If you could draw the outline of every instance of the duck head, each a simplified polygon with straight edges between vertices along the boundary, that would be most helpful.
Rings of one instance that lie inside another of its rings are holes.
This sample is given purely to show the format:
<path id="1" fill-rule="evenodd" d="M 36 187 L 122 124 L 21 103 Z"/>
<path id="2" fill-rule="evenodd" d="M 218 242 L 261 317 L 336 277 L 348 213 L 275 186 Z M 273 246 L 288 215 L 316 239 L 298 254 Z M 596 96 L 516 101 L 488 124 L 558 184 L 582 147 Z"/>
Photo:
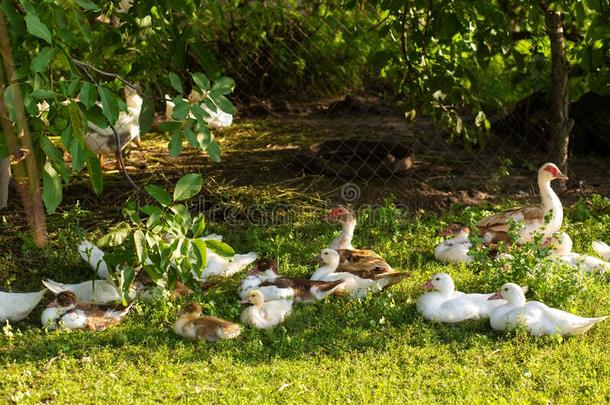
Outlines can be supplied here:
<path id="1" fill-rule="evenodd" d="M 259 290 L 255 289 L 256 290 L 251 290 L 246 298 L 241 301 L 242 304 L 251 304 L 257 306 L 261 306 L 264 302 L 264 297 L 263 293 Z"/>
<path id="2" fill-rule="evenodd" d="M 470 232 L 470 228 L 462 223 L 456 222 L 450 224 L 442 231 L 440 235 L 444 237 L 450 237 L 454 238 L 461 237 L 468 237 Z"/>
<path id="3" fill-rule="evenodd" d="M 426 289 L 430 289 L 444 293 L 449 293 L 453 292 L 455 288 L 452 278 L 448 274 L 444 273 L 437 273 L 432 276 L 425 284 L 420 287 Z"/>
<path id="4" fill-rule="evenodd" d="M 202 312 L 201 306 L 198 303 L 192 302 L 188 304 L 180 311 L 179 316 L 185 316 L 197 318 L 201 316 Z"/>
<path id="5" fill-rule="evenodd" d="M 57 308 L 61 312 L 66 312 L 76 307 L 77 305 L 77 299 L 75 293 L 71 291 L 62 291 L 57 295 L 55 299 L 48 304 L 47 308 Z"/>
<path id="6" fill-rule="evenodd" d="M 333 209 L 332 209 L 329 215 L 324 217 L 323 219 L 328 221 L 332 221 L 344 223 L 353 221 L 354 217 L 351 211 L 345 207 L 339 206 Z"/>
<path id="7" fill-rule="evenodd" d="M 502 299 L 507 300 L 509 304 L 520 305 L 524 305 L 526 301 L 524 289 L 518 285 L 514 283 L 506 283 L 498 290 L 494 294 L 487 299 L 490 300 L 497 300 Z"/>
<path id="8" fill-rule="evenodd" d="M 546 238 L 542 243 L 542 247 L 547 247 L 553 250 L 557 254 L 567 254 L 572 252 L 573 244 L 571 237 L 565 232 L 558 232 Z"/>
<path id="9" fill-rule="evenodd" d="M 538 176 L 539 180 L 547 181 L 549 182 L 556 179 L 563 180 L 568 180 L 568 177 L 562 173 L 556 165 L 552 163 L 546 163 L 542 166 L 541 166 L 538 172 Z"/>
<path id="10" fill-rule="evenodd" d="M 255 263 L 255 264 L 248 273 L 249 276 L 257 276 L 267 272 L 270 272 L 276 275 L 278 274 L 277 267 L 277 263 L 275 260 L 267 258 L 259 258 Z"/>
<path id="11" fill-rule="evenodd" d="M 340 256 L 338 252 L 336 250 L 327 248 L 322 250 L 320 255 L 319 258 L 320 262 L 324 265 L 334 267 L 338 266 L 340 261 Z"/>

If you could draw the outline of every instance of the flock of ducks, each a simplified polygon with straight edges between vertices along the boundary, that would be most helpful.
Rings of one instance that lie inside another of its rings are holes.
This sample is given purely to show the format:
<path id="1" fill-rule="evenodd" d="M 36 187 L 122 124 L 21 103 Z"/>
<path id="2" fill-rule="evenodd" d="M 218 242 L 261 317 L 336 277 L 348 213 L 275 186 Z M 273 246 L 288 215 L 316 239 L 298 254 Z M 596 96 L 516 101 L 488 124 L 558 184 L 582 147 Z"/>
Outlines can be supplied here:
<path id="1" fill-rule="evenodd" d="M 322 300 L 331 295 L 363 298 L 369 294 L 389 288 L 408 277 L 409 273 L 396 271 L 378 254 L 372 250 L 353 248 L 352 241 L 357 222 L 352 212 L 343 206 L 332 210 L 326 219 L 342 224 L 342 231 L 319 255 L 320 265 L 308 279 L 280 275 L 275 260 L 257 257 L 256 253 L 223 257 L 208 250 L 208 262 L 200 281 L 205 282 L 214 277 L 229 277 L 254 263 L 236 290 L 242 304 L 248 305 L 240 316 L 241 323 L 260 329 L 269 329 L 278 326 L 290 315 L 294 304 L 305 304 Z M 526 288 L 508 282 L 494 293 L 479 294 L 458 292 L 450 275 L 439 273 L 432 276 L 421 288 L 431 290 L 418 298 L 416 308 L 426 320 L 445 323 L 454 323 L 475 319 L 489 319 L 492 329 L 503 330 L 523 326 L 533 335 L 555 334 L 570 335 L 581 334 L 606 317 L 584 318 L 525 298 Z M 41 321 L 44 327 L 50 329 L 64 328 L 98 331 L 120 322 L 129 311 L 136 296 L 150 298 L 158 287 L 141 270 L 136 277 L 129 306 L 115 304 L 121 300 L 118 289 L 111 280 L 103 251 L 89 242 L 83 240 L 78 251 L 100 278 L 78 284 L 66 284 L 48 280 L 43 281 L 46 288 L 56 295 L 43 311 Z M 477 226 L 484 243 L 490 246 L 500 242 L 510 243 L 509 232 L 511 222 L 521 223 L 516 244 L 522 244 L 532 240 L 534 233 L 542 233 L 544 242 L 553 250 L 553 258 L 585 271 L 610 269 L 610 247 L 602 242 L 594 242 L 594 248 L 601 258 L 581 255 L 571 252 L 571 239 L 566 233 L 560 232 L 563 216 L 561 202 L 550 186 L 552 180 L 566 178 L 553 163 L 547 163 L 537 172 L 542 202 L 540 207 L 514 208 L 482 219 Z M 175 333 L 187 339 L 214 341 L 238 337 L 241 331 L 240 324 L 210 316 L 203 316 L 200 304 L 190 303 L 184 307 L 174 325 Z M 434 254 L 440 262 L 468 262 L 474 260 L 469 254 L 471 247 L 469 227 L 456 223 L 448 226 L 443 235 L 452 237 L 436 247 Z M 0 320 L 18 321 L 28 316 L 45 294 L 46 289 L 35 293 L 0 293 Z M 193 292 L 185 284 L 178 283 L 171 295 L 178 298 Z M 207 235 L 208 239 L 222 240 L 221 235 Z M 545 225 L 545 217 L 551 218 Z"/>

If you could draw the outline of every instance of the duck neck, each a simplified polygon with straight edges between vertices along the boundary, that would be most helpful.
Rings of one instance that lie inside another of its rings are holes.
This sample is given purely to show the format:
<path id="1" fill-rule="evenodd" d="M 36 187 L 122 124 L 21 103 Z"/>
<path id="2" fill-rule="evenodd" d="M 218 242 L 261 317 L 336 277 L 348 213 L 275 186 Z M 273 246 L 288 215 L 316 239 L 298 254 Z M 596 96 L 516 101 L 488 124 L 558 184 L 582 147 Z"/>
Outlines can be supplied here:
<path id="1" fill-rule="evenodd" d="M 559 198 L 552 188 L 550 180 L 539 178 L 538 181 L 544 214 L 546 215 L 552 211 L 550 222 L 547 224 L 545 234 L 549 234 L 554 232 L 561 228 L 563 217 L 563 208 Z"/>
<path id="2" fill-rule="evenodd" d="M 334 261 L 330 263 L 324 263 L 324 265 L 317 269 L 313 276 L 312 275 L 312 279 L 316 280 L 324 277 L 330 274 L 335 272 L 338 266 L 338 261 Z"/>
<path id="3" fill-rule="evenodd" d="M 523 307 L 526 303 L 526 299 L 524 295 L 521 295 L 517 297 L 513 297 L 509 302 L 510 305 L 514 307 Z"/>
<path id="4" fill-rule="evenodd" d="M 192 320 L 197 318 L 191 315 L 183 315 L 177 319 L 174 326 L 176 333 L 180 333 L 185 325 Z"/>
<path id="5" fill-rule="evenodd" d="M 356 219 L 350 215 L 346 219 L 342 224 L 342 231 L 334 241 L 331 245 L 331 248 L 336 249 L 352 249 L 352 245 L 351 242 L 353 238 L 356 225 Z"/>

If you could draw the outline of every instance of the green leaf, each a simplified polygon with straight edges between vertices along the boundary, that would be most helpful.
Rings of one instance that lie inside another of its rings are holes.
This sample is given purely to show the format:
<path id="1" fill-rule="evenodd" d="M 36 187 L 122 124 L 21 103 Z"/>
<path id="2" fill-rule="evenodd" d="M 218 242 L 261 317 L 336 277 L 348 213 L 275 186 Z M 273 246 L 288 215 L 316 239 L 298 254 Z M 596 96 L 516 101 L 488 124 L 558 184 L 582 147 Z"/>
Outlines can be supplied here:
<path id="1" fill-rule="evenodd" d="M 201 236 L 206 226 L 205 216 L 201 213 L 197 215 L 193 221 L 193 224 L 191 230 L 193 237 L 197 238 L 197 237 Z"/>
<path id="2" fill-rule="evenodd" d="M 233 248 L 223 242 L 216 240 L 205 240 L 205 243 L 210 250 L 219 255 L 224 256 L 231 256 L 235 255 Z"/>
<path id="3" fill-rule="evenodd" d="M 8 111 L 9 115 L 9 118 L 14 122 L 16 119 L 16 114 L 14 102 L 14 91 L 17 84 L 13 84 L 5 88 L 4 95 L 4 102 Z"/>
<path id="4" fill-rule="evenodd" d="M 198 278 L 202 277 L 203 270 L 204 270 L 207 264 L 207 247 L 206 242 L 200 239 L 195 239 L 191 241 L 191 246 L 196 259 L 196 264 L 194 269 L 197 274 Z"/>
<path id="5" fill-rule="evenodd" d="M 229 94 L 234 90 L 235 86 L 235 81 L 229 77 L 225 77 L 223 76 L 215 81 L 212 87 L 212 91 L 216 91 L 221 93 L 222 94 Z"/>
<path id="6" fill-rule="evenodd" d="M 193 114 L 198 121 L 202 121 L 206 118 L 210 118 L 210 114 L 203 109 L 199 104 L 194 104 L 191 106 L 191 110 Z"/>
<path id="7" fill-rule="evenodd" d="M 221 161 L 220 153 L 221 153 L 220 147 L 216 141 L 211 141 L 208 146 L 207 149 L 208 156 L 209 156 L 211 160 L 217 163 Z"/>
<path id="8" fill-rule="evenodd" d="M 190 106 L 188 102 L 184 101 L 182 98 L 178 97 L 173 100 L 175 104 L 175 106 L 173 110 L 172 117 L 175 120 L 181 120 L 185 119 L 188 115 Z"/>
<path id="9" fill-rule="evenodd" d="M 206 98 L 204 99 L 204 103 L 212 112 L 216 112 L 217 110 L 216 104 L 209 98 Z"/>
<path id="10" fill-rule="evenodd" d="M 100 9 L 100 7 L 96 5 L 96 4 L 89 0 L 76 0 L 76 3 L 86 10 L 90 10 L 95 11 Z"/>
<path id="11" fill-rule="evenodd" d="M 139 215 L 137 207 L 136 202 L 132 200 L 130 200 L 123 209 L 122 211 L 124 215 L 128 217 L 134 224 L 139 225 L 141 221 L 141 217 Z"/>
<path id="12" fill-rule="evenodd" d="M 102 108 L 104 115 L 112 126 L 115 124 L 119 114 L 119 106 L 117 100 L 117 96 L 113 93 L 107 88 L 103 87 L 98 87 L 98 92 L 99 92 L 102 104 Z"/>
<path id="13" fill-rule="evenodd" d="M 184 94 L 182 84 L 180 79 L 175 73 L 171 72 L 169 74 L 169 78 L 171 86 L 179 93 L 182 95 Z"/>
<path id="14" fill-rule="evenodd" d="M 153 184 L 148 184 L 150 185 L 145 186 L 145 189 L 150 196 L 152 197 L 163 206 L 167 206 L 171 203 L 171 198 L 168 192 L 161 187 Z"/>
<path id="15" fill-rule="evenodd" d="M 100 160 L 96 154 L 88 150 L 85 151 L 86 159 L 86 163 L 89 176 L 92 187 L 95 194 L 100 194 L 103 189 L 103 172 L 101 166 Z"/>
<path id="16" fill-rule="evenodd" d="M 159 131 L 164 132 L 174 132 L 179 129 L 181 128 L 182 124 L 179 122 L 171 121 L 173 122 L 164 122 L 159 125 Z"/>
<path id="17" fill-rule="evenodd" d="M 76 137 L 81 140 L 85 140 L 84 139 L 86 132 L 87 125 L 87 121 L 84 114 L 75 101 L 71 101 L 68 106 L 68 113 L 70 122 L 73 129 Z"/>
<path id="18" fill-rule="evenodd" d="M 102 109 L 98 105 L 94 105 L 94 106 L 86 111 L 86 116 L 87 120 L 99 127 L 103 129 L 108 127 L 109 125 L 107 120 L 103 113 Z"/>
<path id="19" fill-rule="evenodd" d="M 180 154 L 182 150 L 182 146 L 183 134 L 181 131 L 176 131 L 172 136 L 170 139 L 169 146 L 168 144 L 169 153 L 170 157 L 176 157 Z"/>
<path id="20" fill-rule="evenodd" d="M 202 176 L 200 174 L 192 173 L 186 175 L 179 179 L 175 187 L 173 195 L 173 201 L 182 201 L 187 200 L 198 194 L 202 188 L 203 182 Z"/>
<path id="21" fill-rule="evenodd" d="M 30 66 L 31 70 L 35 73 L 43 71 L 49 64 L 53 58 L 55 51 L 52 47 L 44 47 L 32 61 Z"/>
<path id="22" fill-rule="evenodd" d="M 37 99 L 46 99 L 55 98 L 60 96 L 60 94 L 54 91 L 50 90 L 40 89 L 36 89 L 30 93 L 30 96 Z"/>
<path id="23" fill-rule="evenodd" d="M 62 178 L 64 182 L 68 182 L 70 177 L 70 173 L 66 166 L 63 154 L 47 136 L 41 136 L 39 141 L 40 147 L 49 160 L 53 163 L 53 167 L 58 171 Z"/>
<path id="24" fill-rule="evenodd" d="M 227 113 L 231 114 L 235 114 L 235 108 L 231 102 L 224 96 L 223 95 L 219 95 L 213 99 L 214 101 L 221 110 Z"/>
<path id="25" fill-rule="evenodd" d="M 190 128 L 186 127 L 182 130 L 186 138 L 191 145 L 191 146 L 196 147 L 194 148 L 200 147 L 197 137 L 193 131 Z"/>
<path id="26" fill-rule="evenodd" d="M 140 135 L 146 134 L 150 129 L 152 125 L 153 120 L 155 111 L 154 106 L 154 102 L 152 92 L 148 87 L 145 92 L 141 109 L 139 117 L 138 124 L 140 128 Z"/>
<path id="27" fill-rule="evenodd" d="M 75 172 L 80 172 L 84 166 L 85 150 L 83 143 L 75 136 L 72 140 L 69 149 L 71 155 L 72 161 L 72 170 Z"/>
<path id="28" fill-rule="evenodd" d="M 206 91 L 210 90 L 210 81 L 205 74 L 198 72 L 196 72 L 191 75 L 196 86 L 198 86 L 200 90 L 202 90 Z"/>
<path id="29" fill-rule="evenodd" d="M 50 162 L 47 161 L 44 166 L 43 175 L 43 189 L 42 198 L 48 213 L 50 214 L 54 212 L 59 205 L 62 199 L 62 186 L 60 177 L 53 167 Z"/>
<path id="30" fill-rule="evenodd" d="M 49 29 L 45 24 L 41 22 L 38 16 L 32 14 L 28 14 L 25 18 L 26 26 L 27 30 L 30 34 L 34 36 L 42 39 L 46 41 L 47 43 L 52 44 L 52 38 L 51 33 Z"/>
<path id="31" fill-rule="evenodd" d="M 107 234 L 102 237 L 97 243 L 101 246 L 111 246 L 109 247 L 120 246 L 128 238 L 131 233 L 131 226 L 125 222 L 121 222 L 116 226 Z"/>
<path id="32" fill-rule="evenodd" d="M 97 96 L 98 94 L 95 85 L 89 82 L 83 82 L 79 95 L 80 100 L 83 104 L 88 110 L 92 108 L 95 104 L 97 100 Z"/>
<path id="33" fill-rule="evenodd" d="M 140 265 L 144 264 L 146 256 L 146 240 L 143 232 L 138 229 L 133 233 L 134 242 L 137 258 Z"/>

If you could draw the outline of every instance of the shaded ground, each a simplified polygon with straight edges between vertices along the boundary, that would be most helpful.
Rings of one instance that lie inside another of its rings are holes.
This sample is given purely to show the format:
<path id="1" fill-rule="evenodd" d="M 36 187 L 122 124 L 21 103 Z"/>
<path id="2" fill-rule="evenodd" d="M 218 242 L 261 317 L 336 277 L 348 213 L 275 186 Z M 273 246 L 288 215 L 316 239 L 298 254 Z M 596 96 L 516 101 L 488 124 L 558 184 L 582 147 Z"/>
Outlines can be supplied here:
<path id="1" fill-rule="evenodd" d="M 378 204 L 388 200 L 411 209 L 443 210 L 453 203 L 472 205 L 487 201 L 494 202 L 507 197 L 518 200 L 537 196 L 535 172 L 545 158 L 530 152 L 514 138 L 491 137 L 483 149 L 467 151 L 459 140 L 449 141 L 446 133 L 436 130 L 429 119 L 421 118 L 410 124 L 399 115 L 383 110 L 373 114 L 361 111 L 326 112 L 318 105 L 299 110 L 287 117 L 279 117 L 275 114 L 260 118 L 238 118 L 238 125 L 218 133 L 223 152 L 221 164 L 211 163 L 203 153 L 187 147 L 177 159 L 169 158 L 167 150 L 167 138 L 163 135 L 149 135 L 144 138 L 141 148 L 130 150 L 125 158 L 130 176 L 140 185 L 156 182 L 171 188 L 174 180 L 187 172 L 201 172 L 207 181 L 199 208 L 213 209 L 217 216 L 248 217 L 252 209 L 266 211 L 280 204 L 295 205 L 302 209 L 315 210 L 330 201 L 354 204 Z M 300 146 L 331 139 L 364 139 L 397 142 L 413 148 L 415 155 L 413 168 L 401 175 L 389 178 L 343 179 L 309 174 L 294 165 Z M 131 186 L 121 172 L 106 173 L 104 193 L 98 196 L 91 191 L 86 174 L 76 179 L 66 188 L 62 208 L 79 203 L 84 209 L 95 212 L 94 222 L 84 225 L 104 228 L 120 216 L 119 209 L 128 198 L 143 198 L 141 194 Z M 568 204 L 575 201 L 581 194 L 597 193 L 608 196 L 610 188 L 610 159 L 574 156 L 571 161 L 569 188 L 561 197 Z M 13 240 L 17 233 L 27 228 L 14 197 L 0 229 L 0 240 Z"/>

